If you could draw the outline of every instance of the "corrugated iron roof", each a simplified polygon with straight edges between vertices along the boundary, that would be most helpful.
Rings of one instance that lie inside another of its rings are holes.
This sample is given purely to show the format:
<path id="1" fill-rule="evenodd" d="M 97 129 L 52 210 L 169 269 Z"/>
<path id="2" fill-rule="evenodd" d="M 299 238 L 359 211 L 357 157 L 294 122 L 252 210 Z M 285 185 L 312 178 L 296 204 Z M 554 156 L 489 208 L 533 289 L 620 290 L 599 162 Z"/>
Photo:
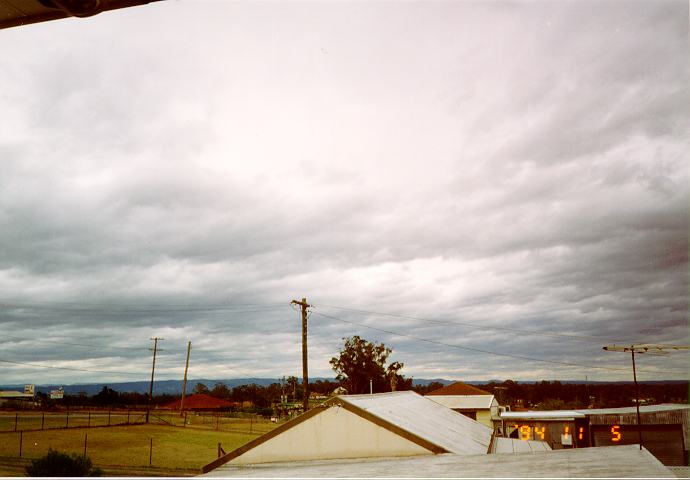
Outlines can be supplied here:
<path id="1" fill-rule="evenodd" d="M 617 414 L 636 413 L 636 406 L 631 406 L 629 407 L 594 409 L 586 409 L 576 410 L 579 412 L 588 415 L 602 415 Z M 640 412 L 643 413 L 660 412 L 685 409 L 690 409 L 690 404 L 659 404 L 657 405 L 640 405 Z"/>
<path id="2" fill-rule="evenodd" d="M 605 415 L 628 414 L 636 413 L 636 406 L 628 407 L 597 409 L 561 410 L 539 411 L 509 412 L 501 412 L 500 417 L 504 419 L 543 419 L 548 420 L 583 418 L 587 416 L 598 415 Z M 661 404 L 659 405 L 650 405 L 640 406 L 640 413 L 652 413 L 686 409 L 690 409 L 690 405 L 686 404 Z"/>
<path id="3" fill-rule="evenodd" d="M 525 440 L 500 437 L 496 437 L 492 443 L 491 454 L 509 453 L 532 453 L 534 452 L 551 450 L 551 448 L 547 442 L 535 440 Z"/>
<path id="4" fill-rule="evenodd" d="M 411 391 L 404 391 L 369 395 L 352 395 L 338 396 L 337 400 L 346 402 L 375 416 L 443 448 L 448 452 L 467 455 L 487 453 L 491 441 L 492 429 L 459 413 L 453 411 L 431 400 Z"/>
<path id="5" fill-rule="evenodd" d="M 585 415 L 575 410 L 554 410 L 552 411 L 535 411 L 513 412 L 500 412 L 500 418 L 505 419 L 532 419 L 537 420 L 541 419 L 546 420 L 572 420 L 576 418 L 584 418 Z"/>
<path id="6" fill-rule="evenodd" d="M 529 453 L 513 453 L 465 456 L 449 454 L 401 458 L 339 460 L 279 463 L 237 466 L 228 464 L 204 475 L 210 477 L 241 478 L 455 478 L 629 478 L 673 478 L 673 473 L 645 449 L 641 450 L 637 445 L 558 450 Z"/>
<path id="7" fill-rule="evenodd" d="M 446 386 L 428 393 L 427 396 L 432 395 L 490 395 L 490 393 L 468 384 L 459 381 Z"/>

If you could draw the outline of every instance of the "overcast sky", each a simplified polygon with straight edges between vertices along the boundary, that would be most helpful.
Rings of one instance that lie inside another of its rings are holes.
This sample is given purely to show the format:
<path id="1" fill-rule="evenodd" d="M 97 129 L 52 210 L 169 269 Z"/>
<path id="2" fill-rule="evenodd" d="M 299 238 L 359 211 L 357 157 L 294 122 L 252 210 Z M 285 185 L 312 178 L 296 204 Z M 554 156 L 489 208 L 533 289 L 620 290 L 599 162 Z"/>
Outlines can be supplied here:
<path id="1" fill-rule="evenodd" d="M 219 378 L 301 376 L 300 315 L 288 302 L 305 297 L 313 305 L 309 320 L 309 376 L 334 376 L 328 362 L 349 335 L 385 343 L 405 366 L 401 373 L 415 378 L 632 380 L 629 354 L 602 352 L 603 345 L 622 342 L 688 344 L 689 75 L 687 1 L 577 2 L 291 2 L 169 1 L 77 19 L 60 20 L 0 31 L 0 361 L 0 383 L 96 383 L 146 379 L 150 376 L 152 336 L 162 337 L 157 379 L 182 379 L 187 341 L 192 341 L 190 378 Z M 639 359 L 639 379 L 688 379 L 688 352 Z"/>

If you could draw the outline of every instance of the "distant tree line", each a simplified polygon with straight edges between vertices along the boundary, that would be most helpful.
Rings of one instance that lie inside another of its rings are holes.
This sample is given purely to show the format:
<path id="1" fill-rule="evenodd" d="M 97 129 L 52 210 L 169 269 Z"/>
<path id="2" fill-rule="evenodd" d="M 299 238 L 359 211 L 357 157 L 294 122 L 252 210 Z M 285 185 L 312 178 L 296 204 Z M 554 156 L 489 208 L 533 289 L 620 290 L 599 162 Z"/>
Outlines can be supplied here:
<path id="1" fill-rule="evenodd" d="M 591 406 L 598 408 L 620 407 L 634 405 L 635 393 L 633 383 L 563 383 L 559 381 L 544 381 L 532 383 L 521 383 L 511 380 L 500 381 L 476 386 L 496 396 L 501 405 L 546 410 L 584 408 Z M 210 388 L 204 384 L 198 383 L 189 394 L 204 393 L 217 398 L 245 405 L 245 410 L 254 411 L 264 410 L 283 400 L 298 403 L 302 400 L 302 385 L 296 377 L 287 377 L 282 382 L 264 386 L 255 384 L 239 385 L 232 388 L 223 383 L 217 383 Z M 133 392 L 119 392 L 105 385 L 98 394 L 89 396 L 85 393 L 66 395 L 60 400 L 51 400 L 45 393 L 37 393 L 37 399 L 44 408 L 58 407 L 139 408 L 148 406 L 148 394 Z M 688 403 L 690 382 L 673 382 L 669 383 L 641 383 L 639 387 L 641 401 L 645 403 Z M 349 386 L 346 381 L 317 380 L 309 385 L 310 392 L 329 397 L 336 388 Z M 433 382 L 426 385 L 410 385 L 413 379 L 406 379 L 398 390 L 411 389 L 422 395 L 443 387 L 443 383 Z M 154 396 L 152 405 L 159 407 L 179 399 L 180 395 L 161 394 Z"/>
<path id="2" fill-rule="evenodd" d="M 491 382 L 476 387 L 495 395 L 501 405 L 508 405 L 514 407 L 522 406 L 526 408 L 547 410 L 562 409 L 582 409 L 590 406 L 598 408 L 610 408 L 634 405 L 635 392 L 633 383 L 563 383 L 559 381 L 544 381 L 532 383 L 521 383 L 511 380 L 507 380 L 503 382 Z M 641 403 L 688 403 L 689 382 L 669 382 L 667 383 L 639 383 L 639 392 Z M 415 387 L 415 391 L 424 394 L 442 387 L 441 383 L 433 382 L 429 385 Z"/>

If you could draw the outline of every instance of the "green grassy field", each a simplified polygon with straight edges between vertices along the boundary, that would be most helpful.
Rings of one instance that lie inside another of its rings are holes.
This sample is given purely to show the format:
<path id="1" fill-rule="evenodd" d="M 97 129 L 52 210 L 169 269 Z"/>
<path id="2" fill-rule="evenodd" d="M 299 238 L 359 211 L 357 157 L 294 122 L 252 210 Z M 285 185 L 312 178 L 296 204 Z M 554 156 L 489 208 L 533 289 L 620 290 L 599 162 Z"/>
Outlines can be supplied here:
<path id="1" fill-rule="evenodd" d="M 217 448 L 219 441 L 224 450 L 228 452 L 255 438 L 261 433 L 273 429 L 275 425 L 264 421 L 259 432 L 255 427 L 252 432 L 217 431 L 210 428 L 176 427 L 161 425 L 136 425 L 99 428 L 84 428 L 26 431 L 22 434 L 22 459 L 19 458 L 19 448 L 20 434 L 13 432 L 0 433 L 0 476 L 14 476 L 23 475 L 23 467 L 30 459 L 42 456 L 51 448 L 65 452 L 84 453 L 85 434 L 87 454 L 97 466 L 101 467 L 106 475 L 147 476 L 177 476 L 198 474 L 201 467 L 217 458 Z M 149 461 L 151 441 L 153 441 L 151 467 Z"/>

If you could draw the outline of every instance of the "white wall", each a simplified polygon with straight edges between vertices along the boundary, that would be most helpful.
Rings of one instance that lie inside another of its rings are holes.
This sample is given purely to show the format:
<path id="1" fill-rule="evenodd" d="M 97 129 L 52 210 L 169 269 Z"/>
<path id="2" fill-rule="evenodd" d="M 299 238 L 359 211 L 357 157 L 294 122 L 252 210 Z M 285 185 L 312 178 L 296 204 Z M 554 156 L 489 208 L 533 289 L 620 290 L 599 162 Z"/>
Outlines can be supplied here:
<path id="1" fill-rule="evenodd" d="M 287 461 L 396 456 L 407 456 L 432 454 L 432 452 L 394 433 L 340 407 L 335 406 L 291 428 L 230 461 L 230 464 L 248 464 Z"/>

